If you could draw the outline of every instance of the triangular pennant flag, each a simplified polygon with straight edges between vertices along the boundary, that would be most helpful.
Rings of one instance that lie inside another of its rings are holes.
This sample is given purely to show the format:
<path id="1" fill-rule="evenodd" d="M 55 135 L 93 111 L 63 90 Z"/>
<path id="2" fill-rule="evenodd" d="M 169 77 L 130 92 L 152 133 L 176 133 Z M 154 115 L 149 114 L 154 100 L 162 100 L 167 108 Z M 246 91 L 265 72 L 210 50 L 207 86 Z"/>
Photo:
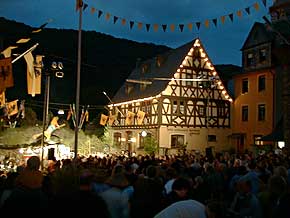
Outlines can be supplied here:
<path id="1" fill-rule="evenodd" d="M 250 7 L 246 7 L 248 8 L 245 8 L 245 11 L 248 13 L 246 14 L 250 14 Z"/>
<path id="2" fill-rule="evenodd" d="M 150 29 L 150 24 L 146 24 L 146 27 L 147 33 Z"/>
<path id="3" fill-rule="evenodd" d="M 95 7 L 91 7 L 91 11 L 90 9 L 91 14 L 94 14 L 96 10 L 96 8 Z"/>
<path id="4" fill-rule="evenodd" d="M 85 11 L 85 10 L 88 6 L 89 5 L 85 3 L 83 7 L 83 11 Z"/>
<path id="5" fill-rule="evenodd" d="M 123 18 L 121 22 L 122 25 L 126 25 L 126 19 Z"/>
<path id="6" fill-rule="evenodd" d="M 16 43 L 18 44 L 22 43 L 26 43 L 31 39 L 29 38 L 21 38 L 23 39 L 19 39 Z"/>
<path id="7" fill-rule="evenodd" d="M 138 25 L 138 29 L 141 30 L 143 26 L 143 23 L 139 22 Z"/>
<path id="8" fill-rule="evenodd" d="M 137 123 L 138 125 L 142 125 L 143 119 L 144 121 L 145 114 L 146 113 L 140 110 L 137 112 Z"/>
<path id="9" fill-rule="evenodd" d="M 167 26 L 168 25 L 164 24 L 162 26 L 163 31 L 166 32 Z"/>
<path id="10" fill-rule="evenodd" d="M 253 7 L 257 10 L 255 11 L 258 11 L 260 7 L 258 2 L 254 3 Z"/>
<path id="11" fill-rule="evenodd" d="M 267 7 L 267 0 L 262 0 L 264 6 Z"/>
<path id="12" fill-rule="evenodd" d="M 81 0 L 76 0 L 76 11 L 78 11 L 81 7 L 82 9 L 83 3 L 83 1 Z"/>
<path id="13" fill-rule="evenodd" d="M 113 21 L 114 24 L 117 22 L 118 18 L 117 16 L 114 16 Z"/>
<path id="14" fill-rule="evenodd" d="M 100 18 L 102 16 L 103 12 L 99 10 L 98 11 L 98 18 Z"/>
<path id="15" fill-rule="evenodd" d="M 242 16 L 242 12 L 243 11 L 239 10 L 236 12 L 237 16 L 241 18 Z"/>
<path id="16" fill-rule="evenodd" d="M 174 32 L 175 28 L 175 25 L 174 24 L 170 24 L 170 28 L 171 32 Z"/>
<path id="17" fill-rule="evenodd" d="M 100 125 L 105 126 L 107 122 L 108 118 L 109 117 L 103 114 L 101 114 L 100 123 Z"/>
<path id="18" fill-rule="evenodd" d="M 5 50 L 0 53 L 3 54 L 5 58 L 7 58 L 11 57 L 11 53 L 12 49 L 14 49 L 18 47 L 16 46 L 9 46 L 9 47 L 5 49 Z"/>
<path id="19" fill-rule="evenodd" d="M 192 31 L 193 27 L 193 25 L 194 24 L 190 23 L 187 25 L 189 30 Z"/>
<path id="20" fill-rule="evenodd" d="M 213 21 L 214 24 L 216 28 L 217 26 L 217 19 L 215 18 L 211 20 Z"/>
<path id="21" fill-rule="evenodd" d="M 18 106 L 17 104 L 18 100 L 15 100 L 11 102 L 8 102 L 6 106 L 7 108 L 7 112 L 8 116 L 12 116 L 18 113 Z"/>
<path id="22" fill-rule="evenodd" d="M 205 20 L 205 25 L 208 29 L 209 25 L 209 20 Z"/>
<path id="23" fill-rule="evenodd" d="M 224 24 L 225 23 L 226 15 L 225 17 L 224 15 L 220 17 L 221 23 Z"/>
<path id="24" fill-rule="evenodd" d="M 106 13 L 105 19 L 108 21 L 109 20 L 111 16 L 110 13 Z"/>
<path id="25" fill-rule="evenodd" d="M 157 32 L 159 27 L 159 25 L 158 24 L 154 24 L 153 26 L 154 32 Z"/>
<path id="26" fill-rule="evenodd" d="M 231 13 L 230 15 L 229 13 L 229 17 L 232 22 L 233 22 L 233 13 Z"/>
<path id="27" fill-rule="evenodd" d="M 125 122 L 125 125 L 132 125 L 134 120 L 135 113 L 128 111 Z"/>
<path id="28" fill-rule="evenodd" d="M 132 29 L 134 24 L 134 21 L 130 21 L 130 29 Z"/>
<path id="29" fill-rule="evenodd" d="M 116 118 L 116 115 L 111 115 L 110 114 L 108 123 L 111 127 L 113 125 Z"/>
<path id="30" fill-rule="evenodd" d="M 184 24 L 179 24 L 180 31 L 183 32 L 184 26 Z"/>
<path id="31" fill-rule="evenodd" d="M 200 22 L 196 22 L 197 29 L 199 30 L 200 28 L 201 23 Z"/>
<path id="32" fill-rule="evenodd" d="M 5 90 L 5 89 L 9 87 L 13 87 L 14 86 L 14 82 L 12 70 L 12 61 L 11 56 L 10 58 L 6 58 L 0 59 L 0 93 Z"/>

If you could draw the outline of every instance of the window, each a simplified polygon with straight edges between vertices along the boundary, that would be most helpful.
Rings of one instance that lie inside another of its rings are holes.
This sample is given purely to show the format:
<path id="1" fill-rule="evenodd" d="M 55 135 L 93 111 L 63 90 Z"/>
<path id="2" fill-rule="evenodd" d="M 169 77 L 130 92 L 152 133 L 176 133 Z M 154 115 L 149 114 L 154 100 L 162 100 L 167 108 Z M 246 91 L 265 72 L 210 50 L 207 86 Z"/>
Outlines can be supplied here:
<path id="1" fill-rule="evenodd" d="M 174 101 L 173 102 L 172 113 L 176 114 L 179 112 L 177 110 L 178 104 L 176 100 Z"/>
<path id="2" fill-rule="evenodd" d="M 248 79 L 246 78 L 247 79 L 243 79 L 242 82 L 242 93 L 245 94 L 243 93 L 248 93 Z"/>
<path id="3" fill-rule="evenodd" d="M 184 135 L 171 135 L 171 147 L 179 147 L 183 145 L 184 145 Z"/>
<path id="4" fill-rule="evenodd" d="M 198 108 L 198 114 L 201 116 L 206 116 L 206 106 L 204 105 L 199 105 L 197 106 Z"/>
<path id="5" fill-rule="evenodd" d="M 263 145 L 263 141 L 260 140 L 262 136 L 263 135 L 254 135 L 253 137 L 254 145 L 259 145 L 257 146 L 262 145 Z"/>
<path id="6" fill-rule="evenodd" d="M 133 91 L 134 86 L 131 84 L 126 84 L 126 94 L 128 94 L 128 95 L 132 93 Z"/>
<path id="7" fill-rule="evenodd" d="M 113 138 L 113 144 L 116 146 L 120 146 L 121 144 L 121 133 L 117 132 L 115 133 L 114 134 L 114 138 L 113 136 L 114 140 Z"/>
<path id="8" fill-rule="evenodd" d="M 184 101 L 180 101 L 180 105 L 179 110 L 180 114 L 184 114 Z"/>
<path id="9" fill-rule="evenodd" d="M 259 52 L 259 62 L 262 63 L 266 61 L 266 59 L 267 53 L 265 47 L 264 49 L 260 49 Z"/>
<path id="10" fill-rule="evenodd" d="M 253 66 L 254 64 L 254 57 L 253 53 L 248 53 L 247 56 L 247 66 Z"/>
<path id="11" fill-rule="evenodd" d="M 259 104 L 258 107 L 258 121 L 264 121 L 265 120 L 265 116 L 266 110 L 265 112 L 266 108 L 265 110 L 265 104 Z"/>
<path id="12" fill-rule="evenodd" d="M 216 142 L 216 135 L 208 135 L 208 141 L 211 142 Z"/>
<path id="13" fill-rule="evenodd" d="M 266 80 L 265 79 L 265 75 L 262 75 L 258 77 L 258 90 L 259 92 L 265 90 L 265 84 L 266 86 L 265 82 Z"/>
<path id="14" fill-rule="evenodd" d="M 151 133 L 148 133 L 147 131 L 147 135 L 144 137 L 141 135 L 142 133 L 139 134 L 139 140 L 140 138 L 139 143 L 139 148 L 142 148 L 140 149 L 144 148 L 146 139 L 151 138 L 152 137 Z"/>
<path id="15" fill-rule="evenodd" d="M 187 73 L 186 75 L 186 79 L 193 79 L 193 74 Z M 186 86 L 193 86 L 193 81 L 186 81 Z"/>
<path id="16" fill-rule="evenodd" d="M 242 121 L 248 121 L 248 106 L 242 106 Z"/>

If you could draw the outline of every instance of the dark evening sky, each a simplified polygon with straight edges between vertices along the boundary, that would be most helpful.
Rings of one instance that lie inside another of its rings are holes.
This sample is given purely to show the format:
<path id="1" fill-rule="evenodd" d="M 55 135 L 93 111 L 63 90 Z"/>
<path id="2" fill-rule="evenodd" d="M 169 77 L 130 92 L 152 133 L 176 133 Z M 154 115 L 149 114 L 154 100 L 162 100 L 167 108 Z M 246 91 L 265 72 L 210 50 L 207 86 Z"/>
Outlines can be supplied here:
<path id="1" fill-rule="evenodd" d="M 264 22 L 262 18 L 265 14 L 269 19 L 268 8 L 273 4 L 273 0 L 267 0 L 265 5 L 263 0 L 151 0 L 84 0 L 88 7 L 83 11 L 82 29 L 100 32 L 119 38 L 123 38 L 135 41 L 166 45 L 173 48 L 179 47 L 197 37 L 200 38 L 210 58 L 214 64 L 230 64 L 241 65 L 241 54 L 240 50 L 251 28 L 255 22 Z M 79 14 L 75 8 L 75 0 L 1 0 L 0 15 L 2 17 L 29 25 L 33 27 L 37 27 L 46 22 L 51 21 L 46 27 L 49 28 L 72 29 L 78 29 L 79 25 Z M 138 27 L 138 23 L 142 24 L 141 30 Z M 175 28 L 174 30 L 170 29 L 172 24 Z M 221 22 L 224 15 L 224 23 Z M 122 20 L 127 22 L 123 25 Z M 200 28 L 197 27 L 200 22 Z"/>

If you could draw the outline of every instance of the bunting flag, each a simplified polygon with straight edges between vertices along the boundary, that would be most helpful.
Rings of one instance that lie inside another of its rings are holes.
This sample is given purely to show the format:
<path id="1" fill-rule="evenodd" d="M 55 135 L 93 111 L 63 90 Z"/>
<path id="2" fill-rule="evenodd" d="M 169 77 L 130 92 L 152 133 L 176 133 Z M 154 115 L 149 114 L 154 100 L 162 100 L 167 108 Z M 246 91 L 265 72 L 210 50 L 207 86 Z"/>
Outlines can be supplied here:
<path id="1" fill-rule="evenodd" d="M 18 106 L 17 104 L 18 100 L 13 100 L 15 101 L 9 102 L 6 104 L 8 117 L 12 116 L 18 113 Z"/>
<path id="2" fill-rule="evenodd" d="M 26 43 L 31 39 L 29 38 L 21 38 L 23 39 L 20 39 L 15 43 L 19 44 Z"/>
<path id="3" fill-rule="evenodd" d="M 152 24 L 146 23 L 148 24 L 145 24 L 146 31 L 149 32 L 152 25 L 153 28 L 152 28 L 154 32 L 158 32 L 159 26 L 162 27 L 163 32 L 166 32 L 168 26 L 172 32 L 175 31 L 175 26 L 178 26 L 180 32 L 183 32 L 185 24 L 169 24 L 171 25 L 165 24 L 160 24 L 156 23 Z M 201 24 L 205 24 L 205 27 L 208 28 L 210 27 L 210 22 L 211 20 L 214 24 L 216 28 L 218 24 L 218 18 L 215 18 L 211 19 L 207 19 L 204 21 L 199 21 L 192 23 L 188 24 L 188 28 L 191 32 L 193 28 L 193 24 L 195 23 L 197 30 L 200 30 Z M 233 23 L 234 18 L 234 14 L 240 18 L 242 17 L 242 9 L 239 9 L 234 12 L 226 15 L 218 16 L 220 17 L 220 21 L 223 25 L 227 16 L 228 16 Z M 112 15 L 110 13 L 106 13 L 105 19 L 108 20 L 112 18 L 110 17 L 113 17 L 113 21 L 115 25 L 116 23 L 119 18 L 121 19 L 121 23 L 124 27 L 127 23 L 127 19 Z M 259 2 L 255 2 L 255 3 L 243 9 L 247 12 L 248 16 L 250 13 L 250 8 L 254 7 L 253 8 L 257 11 L 261 8 Z M 129 25 L 130 29 L 133 29 L 133 26 L 137 23 L 138 29 L 142 29 L 144 23 L 140 22 L 134 22 L 136 21 L 130 20 Z M 103 13 L 103 11 L 99 10 L 98 11 L 98 18 L 100 18 Z M 267 8 L 267 4 L 266 0 L 262 0 L 262 4 Z M 91 10 L 92 11 L 93 9 L 93 13 L 96 10 L 93 6 Z"/>
<path id="4" fill-rule="evenodd" d="M 142 125 L 143 119 L 144 121 L 145 114 L 146 113 L 140 110 L 137 112 L 137 123 L 138 125 Z"/>
<path id="5" fill-rule="evenodd" d="M 4 106 L 5 106 L 5 99 L 6 101 L 5 96 L 5 91 L 2 91 L 0 94 L 0 108 Z"/>
<path id="6" fill-rule="evenodd" d="M 5 58 L 10 58 L 11 56 L 12 49 L 14 49 L 18 47 L 16 46 L 9 46 L 9 47 L 5 49 L 5 50 L 0 53 L 3 54 Z"/>
<path id="7" fill-rule="evenodd" d="M 11 57 L 9 58 L 0 59 L 0 93 L 2 93 L 7 88 L 12 87 L 14 86 L 14 82 L 12 70 L 12 61 Z"/>
<path id="8" fill-rule="evenodd" d="M 184 26 L 184 24 L 179 24 L 180 31 L 183 32 Z"/>
<path id="9" fill-rule="evenodd" d="M 25 54 L 24 57 L 26 61 L 27 65 L 27 90 L 28 94 L 32 95 L 32 97 L 35 97 L 35 94 L 41 94 L 41 70 L 39 73 L 39 68 L 37 72 L 35 72 L 34 67 L 34 58 L 31 51 L 30 53 Z M 44 56 L 37 56 L 36 61 L 37 65 L 42 61 L 42 57 Z"/>
<path id="10" fill-rule="evenodd" d="M 44 28 L 49 22 L 47 22 L 41 25 L 41 26 L 36 29 L 32 31 L 32 33 L 36 33 L 41 32 Z"/>
<path id="11" fill-rule="evenodd" d="M 88 109 L 86 109 L 85 116 L 86 123 L 87 122 L 89 122 L 89 114 Z"/>
<path id="12" fill-rule="evenodd" d="M 132 125 L 134 120 L 135 113 L 128 111 L 127 114 L 125 122 L 125 125 Z"/>
<path id="13" fill-rule="evenodd" d="M 100 123 L 100 125 L 105 126 L 107 122 L 108 118 L 108 116 L 103 114 L 101 114 Z"/>
<path id="14" fill-rule="evenodd" d="M 108 123 L 111 127 L 113 125 L 116 118 L 116 115 L 111 115 L 110 114 Z"/>
<path id="15" fill-rule="evenodd" d="M 66 120 L 68 120 L 66 121 L 70 120 L 71 116 L 72 116 L 72 112 L 71 107 L 68 112 Z"/>

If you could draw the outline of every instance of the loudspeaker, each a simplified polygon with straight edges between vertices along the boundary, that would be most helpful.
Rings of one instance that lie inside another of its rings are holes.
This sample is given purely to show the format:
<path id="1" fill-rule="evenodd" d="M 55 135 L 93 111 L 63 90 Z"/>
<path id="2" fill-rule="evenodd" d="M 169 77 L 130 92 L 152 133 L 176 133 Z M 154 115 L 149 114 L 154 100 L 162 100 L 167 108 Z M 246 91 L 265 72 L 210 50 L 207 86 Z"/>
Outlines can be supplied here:
<path id="1" fill-rule="evenodd" d="M 48 160 L 55 160 L 54 154 L 54 150 L 56 149 L 52 148 L 49 148 L 48 151 Z"/>

